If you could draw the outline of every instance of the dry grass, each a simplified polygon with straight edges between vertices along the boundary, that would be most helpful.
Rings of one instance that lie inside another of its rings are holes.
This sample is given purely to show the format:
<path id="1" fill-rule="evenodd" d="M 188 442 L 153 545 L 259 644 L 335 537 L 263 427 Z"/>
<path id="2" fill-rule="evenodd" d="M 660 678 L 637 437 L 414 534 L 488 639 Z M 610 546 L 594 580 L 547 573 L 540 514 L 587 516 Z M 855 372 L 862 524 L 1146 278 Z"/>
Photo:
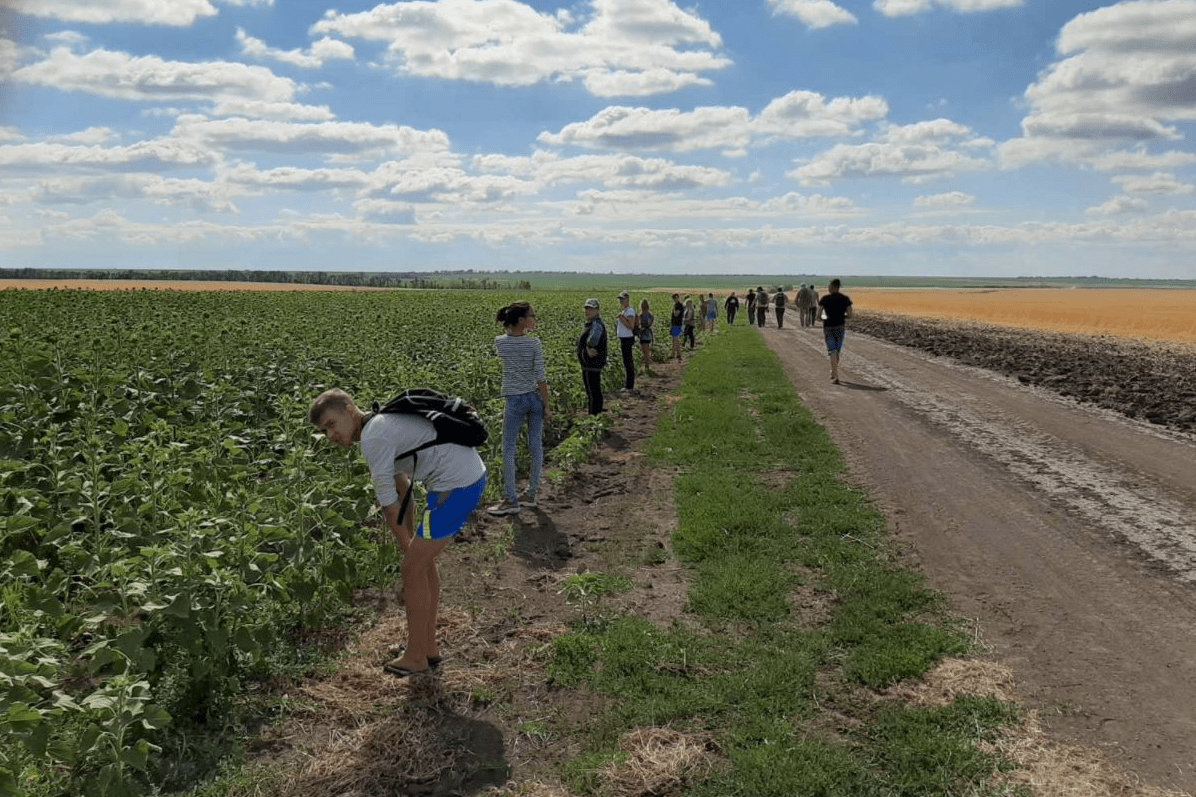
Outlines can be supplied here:
<path id="1" fill-rule="evenodd" d="M 1174 289 L 938 289 L 846 289 L 858 311 L 870 310 L 922 317 L 977 321 L 1006 326 L 1083 334 L 1108 334 L 1131 338 L 1196 343 L 1196 290 Z"/>
<path id="2" fill-rule="evenodd" d="M 1049 738 L 1043 730 L 1037 712 L 1030 711 L 1020 724 L 1009 729 L 994 749 L 1017 766 L 1016 770 L 997 775 L 997 782 L 1013 787 L 1028 786 L 1036 797 L 1192 797 L 1188 793 L 1168 790 L 1142 784 L 1134 773 L 1122 771 L 1100 750 L 1063 743 Z M 899 685 L 885 694 L 916 706 L 947 705 L 959 694 L 993 696 L 1004 701 L 1015 701 L 1016 695 L 1012 671 L 996 663 L 980 660 L 946 659 L 920 682 Z"/>

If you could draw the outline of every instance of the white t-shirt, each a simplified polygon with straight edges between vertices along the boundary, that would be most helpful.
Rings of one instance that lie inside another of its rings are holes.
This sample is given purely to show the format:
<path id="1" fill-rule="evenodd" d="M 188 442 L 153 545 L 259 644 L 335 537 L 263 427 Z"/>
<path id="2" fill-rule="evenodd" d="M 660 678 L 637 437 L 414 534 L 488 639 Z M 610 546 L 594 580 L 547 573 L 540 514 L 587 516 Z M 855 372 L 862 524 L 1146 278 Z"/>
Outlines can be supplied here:
<path id="1" fill-rule="evenodd" d="M 634 337 L 634 327 L 636 312 L 630 305 L 627 308 L 620 310 L 618 317 L 617 332 L 617 337 L 622 338 L 629 338 Z"/>
<path id="2" fill-rule="evenodd" d="M 388 506 L 400 500 L 394 480 L 396 470 L 404 472 L 414 480 L 422 483 L 429 491 L 442 492 L 472 485 L 486 474 L 486 468 L 476 449 L 453 444 L 436 445 L 420 451 L 413 457 L 396 460 L 396 456 L 435 439 L 436 433 L 431 422 L 417 416 L 395 413 L 380 413 L 372 417 L 362 430 L 360 446 L 369 466 L 378 499 L 381 505 Z"/>

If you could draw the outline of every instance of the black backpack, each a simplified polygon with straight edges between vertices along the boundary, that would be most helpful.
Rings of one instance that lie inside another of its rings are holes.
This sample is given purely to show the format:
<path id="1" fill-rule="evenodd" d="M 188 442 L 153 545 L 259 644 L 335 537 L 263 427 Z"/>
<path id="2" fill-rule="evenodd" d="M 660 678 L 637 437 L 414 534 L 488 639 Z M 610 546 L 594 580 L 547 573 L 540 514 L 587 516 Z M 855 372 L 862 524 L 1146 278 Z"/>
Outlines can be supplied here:
<path id="1" fill-rule="evenodd" d="M 429 388 L 410 388 L 382 406 L 373 401 L 371 414 L 367 416 L 366 423 L 375 414 L 408 414 L 422 417 L 432 423 L 436 433 L 434 439 L 415 448 L 397 455 L 396 460 L 411 456 L 418 457 L 418 452 L 436 445 L 449 443 L 476 448 L 486 443 L 489 437 L 488 431 L 473 407 L 460 397 L 451 396 Z M 399 512 L 399 522 L 403 519 L 412 494 L 413 482 L 402 499 Z"/>
<path id="2" fill-rule="evenodd" d="M 485 444 L 489 437 L 488 431 L 475 410 L 462 398 L 445 394 L 429 388 L 410 388 L 381 407 L 375 401 L 372 406 L 373 414 L 408 414 L 422 417 L 432 423 L 436 432 L 436 438 L 396 457 L 401 459 L 428 447 L 449 443 L 476 448 Z"/>

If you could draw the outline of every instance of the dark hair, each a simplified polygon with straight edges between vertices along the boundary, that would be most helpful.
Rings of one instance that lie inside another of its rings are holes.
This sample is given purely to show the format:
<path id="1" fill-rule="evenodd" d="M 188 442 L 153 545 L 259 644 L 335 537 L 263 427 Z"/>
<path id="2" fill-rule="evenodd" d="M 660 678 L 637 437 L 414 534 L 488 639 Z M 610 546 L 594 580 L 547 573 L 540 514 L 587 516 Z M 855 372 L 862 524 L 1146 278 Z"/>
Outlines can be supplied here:
<path id="1" fill-rule="evenodd" d="M 833 287 L 837 288 L 841 287 L 841 280 L 838 278 L 833 278 L 830 282 L 828 287 Z"/>
<path id="2" fill-rule="evenodd" d="M 495 320 L 507 327 L 514 327 L 526 316 L 531 312 L 531 305 L 526 301 L 518 301 L 500 309 L 497 314 Z"/>

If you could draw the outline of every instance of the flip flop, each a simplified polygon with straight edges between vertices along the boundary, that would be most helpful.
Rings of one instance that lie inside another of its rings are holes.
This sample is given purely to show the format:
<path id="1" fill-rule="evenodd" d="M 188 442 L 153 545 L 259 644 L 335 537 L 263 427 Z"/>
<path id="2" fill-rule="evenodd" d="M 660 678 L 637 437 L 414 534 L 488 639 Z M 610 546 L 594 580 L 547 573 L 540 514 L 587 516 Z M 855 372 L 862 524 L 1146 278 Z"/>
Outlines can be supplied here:
<path id="1" fill-rule="evenodd" d="M 405 666 L 396 663 L 392 661 L 383 665 L 383 670 L 387 673 L 399 678 L 406 678 L 413 675 L 429 673 L 431 668 L 419 670 L 411 669 Z"/>
<path id="2" fill-rule="evenodd" d="M 429 668 L 435 668 L 440 665 L 444 658 L 443 656 L 438 655 L 434 656 L 428 656 Z M 396 644 L 388 646 L 388 652 L 399 655 L 405 652 L 405 645 L 401 644 Z"/>

